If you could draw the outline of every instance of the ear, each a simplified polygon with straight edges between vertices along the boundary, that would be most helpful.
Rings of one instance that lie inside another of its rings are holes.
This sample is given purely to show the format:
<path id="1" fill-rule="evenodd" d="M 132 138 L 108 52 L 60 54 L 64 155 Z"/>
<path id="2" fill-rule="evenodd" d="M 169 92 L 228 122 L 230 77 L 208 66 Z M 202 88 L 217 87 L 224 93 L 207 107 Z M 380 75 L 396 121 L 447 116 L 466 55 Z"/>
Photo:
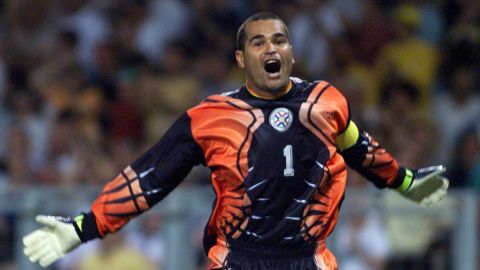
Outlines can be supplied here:
<path id="1" fill-rule="evenodd" d="M 244 58 L 243 51 L 239 50 L 236 50 L 235 56 L 237 61 L 238 66 L 243 69 L 244 67 L 245 69 Z"/>

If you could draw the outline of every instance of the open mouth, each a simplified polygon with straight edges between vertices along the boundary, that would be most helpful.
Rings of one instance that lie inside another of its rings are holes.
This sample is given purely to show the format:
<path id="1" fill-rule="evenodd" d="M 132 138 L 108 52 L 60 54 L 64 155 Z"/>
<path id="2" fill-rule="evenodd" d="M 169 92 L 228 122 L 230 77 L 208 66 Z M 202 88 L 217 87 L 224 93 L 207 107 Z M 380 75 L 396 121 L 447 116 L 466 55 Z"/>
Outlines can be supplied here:
<path id="1" fill-rule="evenodd" d="M 267 73 L 276 73 L 280 71 L 281 69 L 281 64 L 279 60 L 272 59 L 265 62 L 264 68 Z"/>

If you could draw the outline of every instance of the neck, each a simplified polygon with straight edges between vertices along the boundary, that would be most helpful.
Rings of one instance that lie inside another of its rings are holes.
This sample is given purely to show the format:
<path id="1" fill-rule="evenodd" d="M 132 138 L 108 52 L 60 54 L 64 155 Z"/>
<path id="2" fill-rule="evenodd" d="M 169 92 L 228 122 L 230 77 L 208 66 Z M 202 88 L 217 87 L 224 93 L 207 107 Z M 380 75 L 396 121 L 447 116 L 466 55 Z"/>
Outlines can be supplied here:
<path id="1" fill-rule="evenodd" d="M 284 95 L 288 93 L 292 88 L 292 84 L 291 80 L 289 80 L 287 85 L 282 89 L 273 93 L 274 92 L 270 92 L 262 90 L 258 90 L 251 86 L 247 80 L 246 85 L 246 87 L 248 92 L 252 95 L 258 98 L 267 99 L 271 99 L 271 100 L 279 98 Z"/>

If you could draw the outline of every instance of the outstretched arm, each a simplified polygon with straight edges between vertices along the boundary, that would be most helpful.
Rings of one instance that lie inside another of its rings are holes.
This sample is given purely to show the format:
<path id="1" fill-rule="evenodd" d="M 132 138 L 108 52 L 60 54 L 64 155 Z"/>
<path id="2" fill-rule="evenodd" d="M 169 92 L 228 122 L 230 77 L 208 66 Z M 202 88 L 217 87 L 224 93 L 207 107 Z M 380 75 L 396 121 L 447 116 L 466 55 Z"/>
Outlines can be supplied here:
<path id="1" fill-rule="evenodd" d="M 369 135 L 365 132 L 360 131 L 353 121 L 350 121 L 347 128 L 336 138 L 336 143 L 348 165 L 357 171 L 363 176 L 380 188 L 390 187 L 395 189 L 405 197 L 421 205 L 429 206 L 438 202 L 446 195 L 449 181 L 440 175 L 446 170 L 444 166 L 434 166 L 415 170 L 401 167 L 392 155 L 383 148 Z"/>
<path id="2" fill-rule="evenodd" d="M 24 252 L 32 262 L 39 261 L 43 267 L 48 266 L 82 243 L 94 239 L 103 237 L 120 229 L 130 220 L 150 208 L 161 200 L 181 182 L 194 166 L 204 162 L 202 151 L 192 137 L 189 116 L 185 113 L 174 123 L 160 141 L 135 161 L 124 169 L 121 173 L 107 184 L 92 205 L 91 210 L 78 216 L 73 220 L 68 218 L 39 216 L 36 221 L 45 226 L 24 237 L 23 241 L 25 246 Z"/>

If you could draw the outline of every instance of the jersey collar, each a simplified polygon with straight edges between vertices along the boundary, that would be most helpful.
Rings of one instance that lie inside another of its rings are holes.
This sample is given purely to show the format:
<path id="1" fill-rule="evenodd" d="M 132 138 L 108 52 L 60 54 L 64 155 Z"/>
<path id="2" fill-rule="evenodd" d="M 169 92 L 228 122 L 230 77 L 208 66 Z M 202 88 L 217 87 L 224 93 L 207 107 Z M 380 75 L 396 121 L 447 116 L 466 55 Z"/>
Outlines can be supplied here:
<path id="1" fill-rule="evenodd" d="M 270 98 L 264 97 L 258 94 L 257 91 L 245 85 L 245 88 L 250 95 L 254 97 L 259 99 L 270 100 L 276 100 L 286 96 L 287 95 L 291 92 L 293 88 L 293 84 L 291 80 L 289 80 L 289 82 L 286 88 L 287 89 L 281 96 L 273 98 Z"/>

